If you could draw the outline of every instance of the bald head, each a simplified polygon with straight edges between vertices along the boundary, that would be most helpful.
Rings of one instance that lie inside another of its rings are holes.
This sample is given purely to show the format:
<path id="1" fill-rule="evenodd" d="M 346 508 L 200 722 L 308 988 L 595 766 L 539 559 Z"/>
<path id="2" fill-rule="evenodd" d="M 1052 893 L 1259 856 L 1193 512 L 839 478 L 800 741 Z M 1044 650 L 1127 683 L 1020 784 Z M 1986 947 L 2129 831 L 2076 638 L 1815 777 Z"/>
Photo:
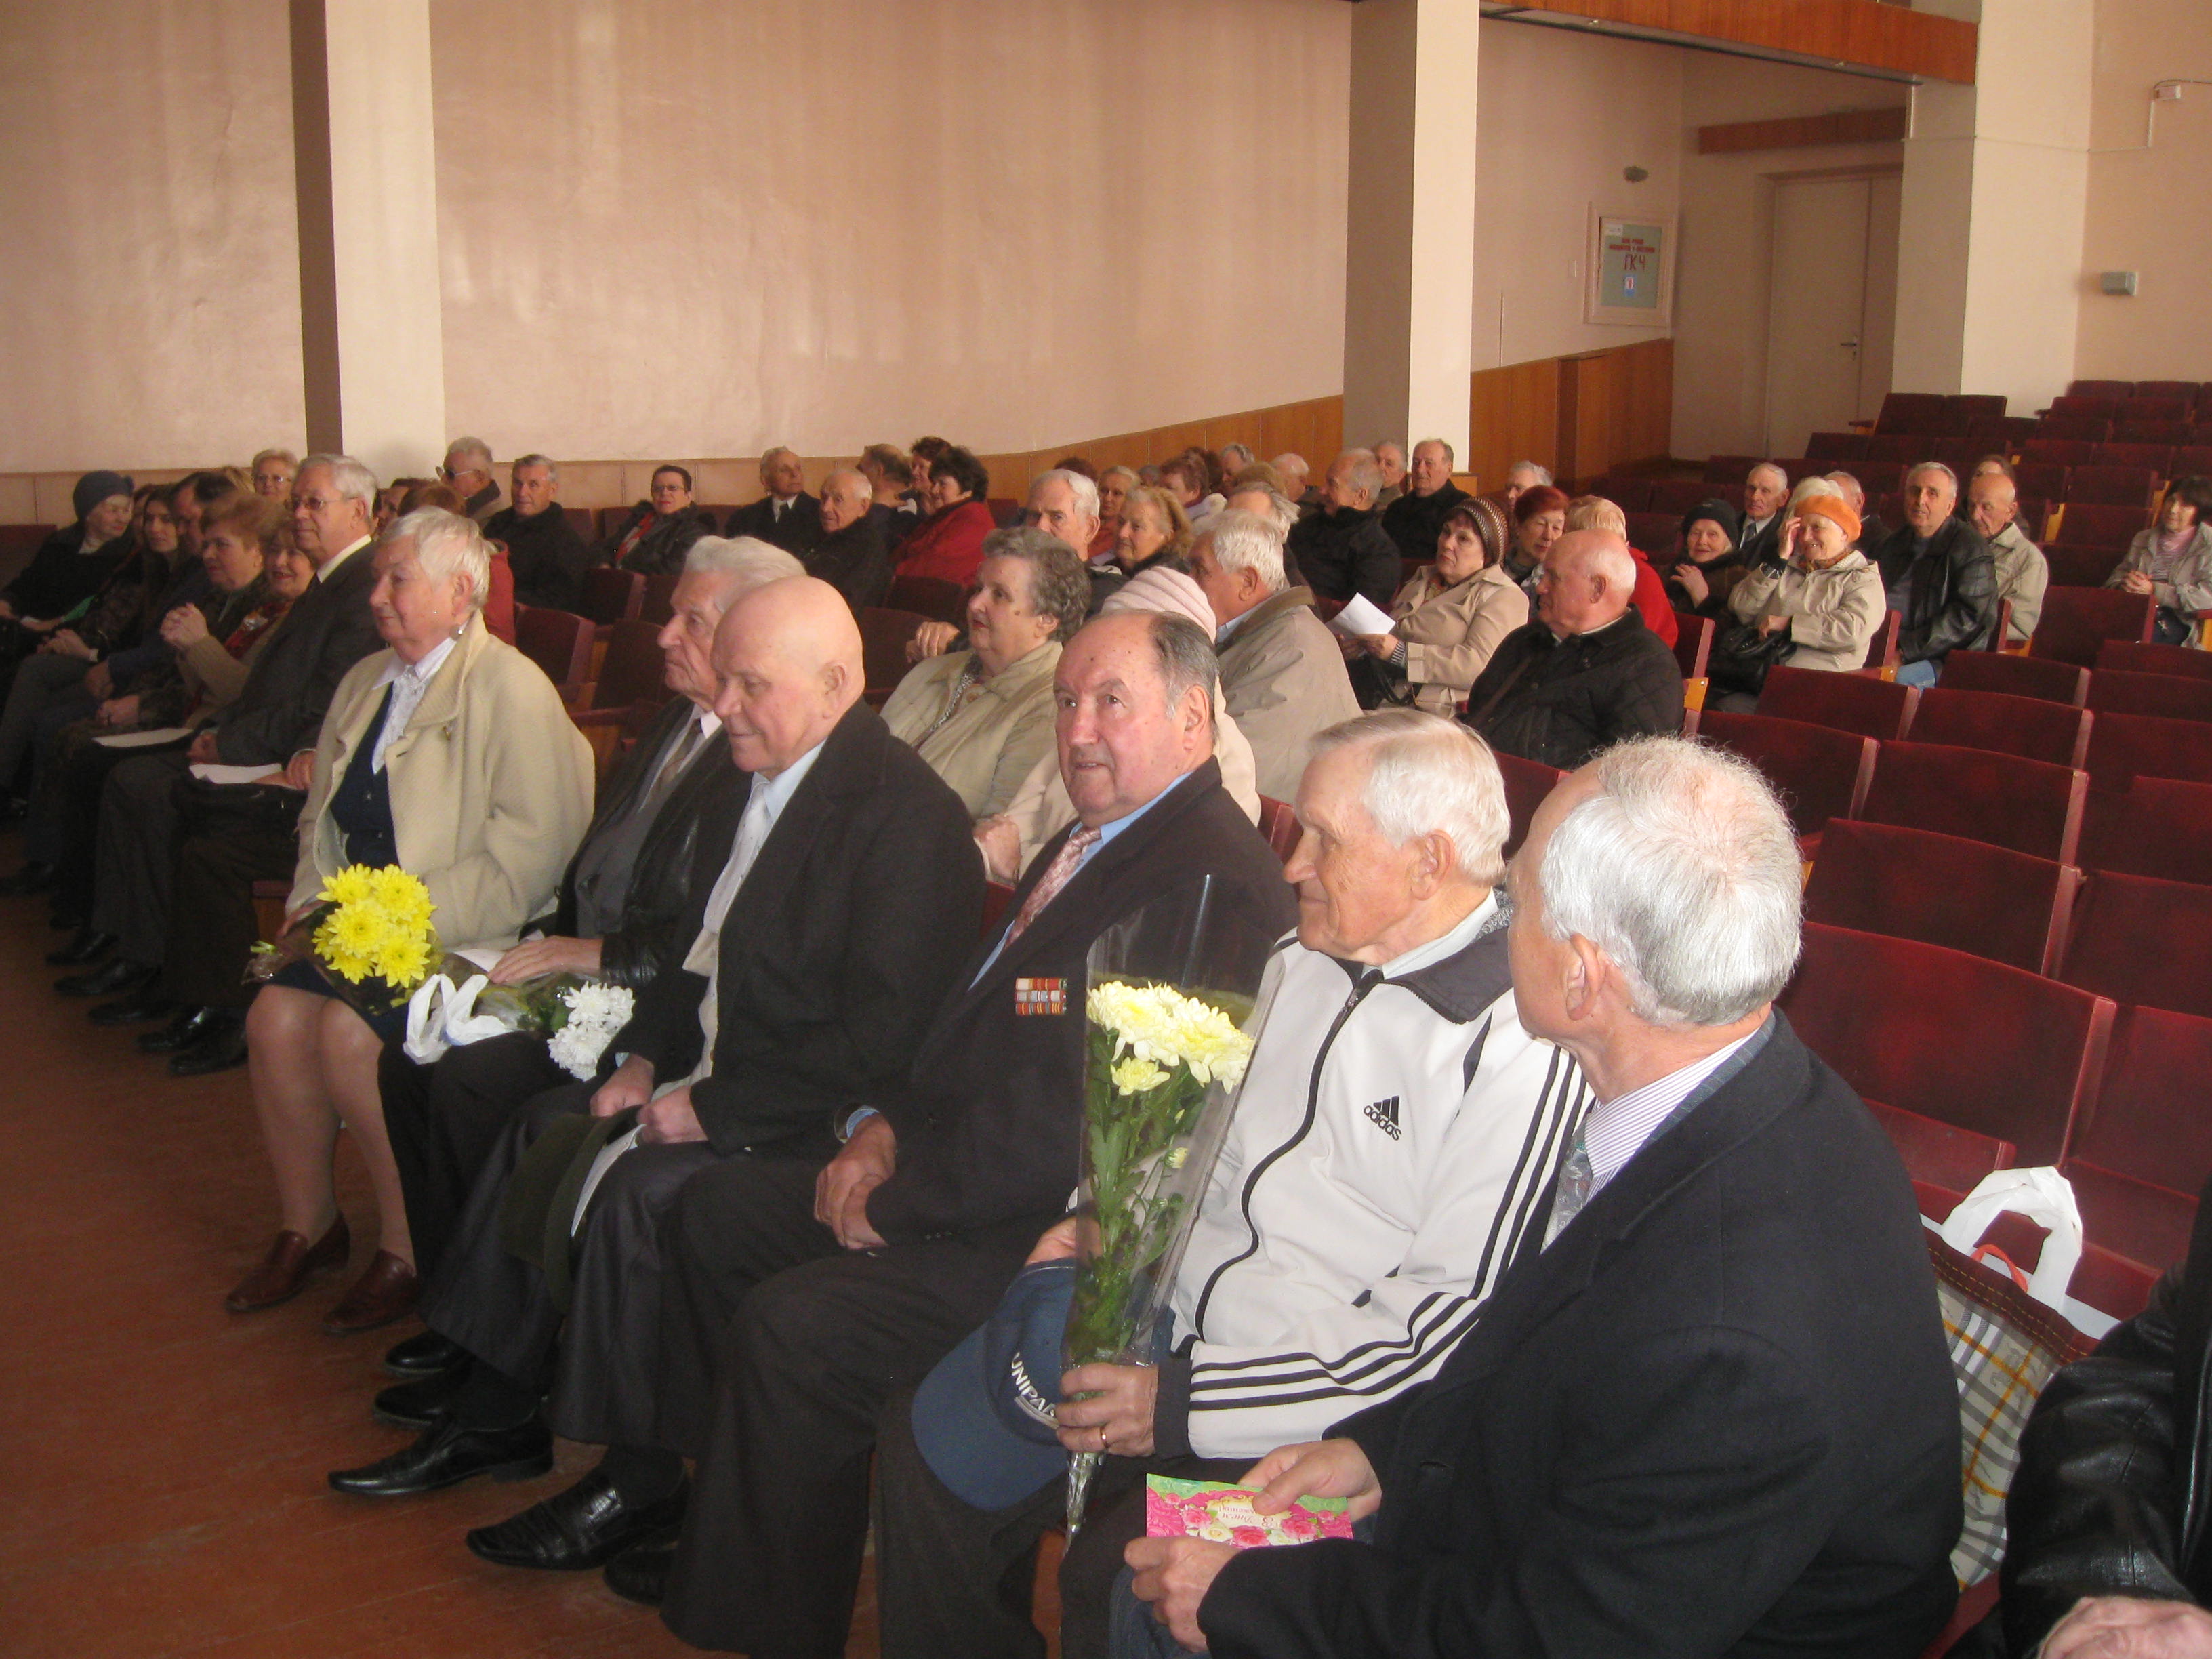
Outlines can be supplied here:
<path id="1" fill-rule="evenodd" d="M 2001 533 L 2014 519 L 2017 503 L 2016 488 L 2013 481 L 2001 474 L 1976 475 L 1969 485 L 1970 516 L 1977 532 L 1986 539 Z"/>
<path id="2" fill-rule="evenodd" d="M 1539 580 L 1540 617 L 1561 639 L 1590 632 L 1620 620 L 1632 603 L 1636 577 L 1635 562 L 1624 538 L 1610 531 L 1586 530 L 1564 533 L 1547 553 Z"/>
<path id="3" fill-rule="evenodd" d="M 723 683 L 714 704 L 739 769 L 774 778 L 822 743 L 862 694 L 865 684 L 860 631 L 842 596 L 826 582 L 803 575 L 774 581 L 742 594 L 724 615 L 715 635 L 713 663 Z"/>

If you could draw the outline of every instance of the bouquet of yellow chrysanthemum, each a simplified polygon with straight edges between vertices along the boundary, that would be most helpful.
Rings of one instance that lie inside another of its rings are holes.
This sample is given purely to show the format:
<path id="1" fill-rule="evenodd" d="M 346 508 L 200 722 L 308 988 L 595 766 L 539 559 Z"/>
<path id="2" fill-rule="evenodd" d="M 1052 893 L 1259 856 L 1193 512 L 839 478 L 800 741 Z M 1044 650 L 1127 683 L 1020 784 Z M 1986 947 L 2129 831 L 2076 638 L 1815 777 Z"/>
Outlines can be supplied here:
<path id="1" fill-rule="evenodd" d="M 292 961 L 311 961 L 346 999 L 368 1012 L 381 1012 L 399 1006 L 442 959 L 432 915 L 435 908 L 422 879 L 398 867 L 353 865 L 331 876 L 304 916 L 276 943 L 258 945 L 248 978 L 265 981 Z"/>

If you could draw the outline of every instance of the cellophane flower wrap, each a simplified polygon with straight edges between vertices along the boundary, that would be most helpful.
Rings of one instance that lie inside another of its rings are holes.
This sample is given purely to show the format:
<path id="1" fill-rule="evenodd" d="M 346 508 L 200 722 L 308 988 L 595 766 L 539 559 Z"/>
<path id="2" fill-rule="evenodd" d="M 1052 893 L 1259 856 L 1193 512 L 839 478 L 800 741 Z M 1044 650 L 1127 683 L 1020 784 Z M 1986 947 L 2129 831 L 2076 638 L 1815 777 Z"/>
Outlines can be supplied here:
<path id="1" fill-rule="evenodd" d="M 1240 919 L 1224 915 L 1221 891 L 1209 876 L 1188 894 L 1158 901 L 1100 937 L 1089 954 L 1085 1004 L 1086 1055 L 1078 1211 L 1079 1269 L 1063 1345 L 1067 1367 L 1098 1361 L 1135 1366 L 1155 1363 L 1155 1331 L 1190 1231 L 1190 1224 L 1233 1114 L 1236 1097 L 1257 1035 L 1256 999 L 1273 941 Z M 1071 1531 L 1080 1524 L 1099 1453 L 1072 1453 L 1066 1514 Z"/>
<path id="2" fill-rule="evenodd" d="M 608 1043 L 631 1020 L 635 996 L 630 989 L 563 971 L 515 984 L 491 984 L 487 975 L 465 958 L 448 956 L 435 977 L 417 990 L 410 1010 L 407 1050 L 418 1063 L 432 1063 L 449 1048 L 511 1031 L 544 1036 L 551 1060 L 580 1081 L 594 1078 Z"/>
<path id="3" fill-rule="evenodd" d="M 397 866 L 352 865 L 331 876 L 306 914 L 273 945 L 258 945 L 246 977 L 264 983 L 294 961 L 310 961 L 344 999 L 366 1012 L 382 1012 L 402 1005 L 443 959 L 433 919 L 435 907 L 422 880 Z"/>

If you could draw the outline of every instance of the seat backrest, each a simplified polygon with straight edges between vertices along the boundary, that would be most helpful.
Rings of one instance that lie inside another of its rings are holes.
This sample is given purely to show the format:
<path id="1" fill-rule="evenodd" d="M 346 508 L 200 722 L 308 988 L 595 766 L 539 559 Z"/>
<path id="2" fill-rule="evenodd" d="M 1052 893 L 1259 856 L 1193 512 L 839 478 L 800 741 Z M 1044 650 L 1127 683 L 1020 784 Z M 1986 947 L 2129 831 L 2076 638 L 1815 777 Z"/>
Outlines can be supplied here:
<path id="1" fill-rule="evenodd" d="M 1919 693 L 1916 689 L 1863 674 L 1778 666 L 1769 670 L 1758 699 L 1758 714 L 1826 726 L 1886 742 L 1905 736 Z"/>
<path id="2" fill-rule="evenodd" d="M 517 647 L 533 662 L 565 696 L 579 689 L 587 678 L 595 634 L 592 623 L 584 617 L 551 608 L 516 605 Z"/>
<path id="3" fill-rule="evenodd" d="M 1815 432 L 1810 434 L 1806 447 L 1808 459 L 1818 461 L 1838 462 L 1859 460 L 1865 457 L 1868 441 L 1866 434 L 1850 432 Z"/>
<path id="4" fill-rule="evenodd" d="M 1632 547 L 1643 551 L 1662 567 L 1672 562 L 1676 553 L 1679 537 L 1679 514 L 1636 509 L 1625 514 L 1628 539 Z"/>
<path id="5" fill-rule="evenodd" d="M 2070 768 L 2083 767 L 2094 717 L 2070 705 L 2011 693 L 1954 689 L 1949 666 L 1966 653 L 1954 652 L 1947 660 L 1943 684 L 1922 692 L 1905 736 L 1913 742 L 1990 750 Z"/>
<path id="6" fill-rule="evenodd" d="M 2076 868 L 1964 838 L 1885 824 L 1832 820 L 1822 839 L 1804 896 L 1808 920 L 1941 945 L 2046 975 L 2056 969 L 2081 877 Z"/>
<path id="7" fill-rule="evenodd" d="M 2090 1267 L 2088 1249 L 2100 1249 L 2118 1258 L 2141 1262 L 2147 1275 L 2185 1258 L 2198 1210 L 2196 1190 L 2185 1193 L 2156 1182 L 2111 1170 L 2085 1157 L 2070 1156 L 2058 1166 L 2070 1185 L 2087 1242 L 2083 1267 Z M 2088 1304 L 2122 1318 L 2130 1316 L 2124 1304 L 2116 1306 L 2093 1301 Z M 2077 1270 L 2076 1285 L 2084 1276 Z"/>
<path id="8" fill-rule="evenodd" d="M 2066 1149 L 2070 1127 L 2103 1066 L 2115 1006 L 2105 999 L 2042 976 L 1936 945 L 1808 922 L 1797 973 L 1778 1001 L 1802 1039 L 1863 1096 L 2015 1144 L 2024 1164 L 2054 1164 Z"/>
<path id="9" fill-rule="evenodd" d="M 1954 425 L 1963 426 L 1977 420 L 2003 417 L 2007 412 L 2009 399 L 2002 394 L 1951 394 L 1945 398 L 1945 413 Z"/>
<path id="10" fill-rule="evenodd" d="M 2106 441 L 2110 438 L 2113 422 L 2111 416 L 2054 414 L 2043 417 L 2038 423 L 2036 435 L 2039 437 L 2073 439 L 2094 443 Z"/>
<path id="11" fill-rule="evenodd" d="M 2212 1073 L 2212 1018 L 2141 1006 L 2121 1009 L 2115 1021 L 2107 1060 L 2093 1108 L 2078 1133 L 2068 1173 L 2077 1159 L 2130 1183 L 2141 1183 L 2185 1200 L 2186 1207 L 2155 1205 L 2156 1194 L 2115 1188 L 2111 1181 L 2075 1179 L 2087 1229 L 2105 1245 L 2159 1267 L 2177 1260 L 2186 1243 L 2186 1231 L 2176 1241 L 2172 1222 L 2194 1214 L 2197 1196 L 2212 1170 L 2212 1115 L 2203 1109 L 2203 1079 Z"/>
<path id="12" fill-rule="evenodd" d="M 2069 384 L 2067 395 L 2070 397 L 2092 398 L 2115 400 L 2124 400 L 2135 395 L 2136 383 L 2113 380 L 2075 380 Z"/>
<path id="13" fill-rule="evenodd" d="M 961 585 L 943 579 L 908 575 L 894 576 L 887 596 L 888 608 L 914 611 L 928 619 L 964 623 L 965 593 Z"/>
<path id="14" fill-rule="evenodd" d="M 1945 416 L 1945 395 L 1891 392 L 1885 396 L 1874 428 L 1878 434 L 1930 431 L 1940 427 Z"/>
<path id="15" fill-rule="evenodd" d="M 1016 890 L 1012 885 L 994 880 L 988 883 L 980 919 L 980 937 L 986 939 L 994 937 L 1000 928 Z"/>
<path id="16" fill-rule="evenodd" d="M 1534 811 L 1565 773 L 1561 769 L 1498 751 L 1492 751 L 1503 777 L 1510 830 L 1505 851 L 1516 851 L 1526 836 Z"/>
<path id="17" fill-rule="evenodd" d="M 2075 462 L 2059 458 L 2042 458 L 2032 454 L 2016 469 L 2015 482 L 2018 495 L 2047 500 L 2063 498 L 2067 477 Z M 2084 446 L 2093 450 L 2094 446 Z"/>
<path id="18" fill-rule="evenodd" d="M 1870 456 L 1851 470 L 1869 498 L 1879 498 L 1900 489 L 1905 462 Z"/>
<path id="19" fill-rule="evenodd" d="M 2111 998 L 2118 1002 L 2212 1018 L 2212 887 L 2103 870 L 2088 880 L 2076 905 L 2061 977 L 2067 982 Z"/>
<path id="20" fill-rule="evenodd" d="M 2117 416 L 2130 394 L 2102 395 L 2069 393 L 2053 399 L 2050 415 L 2064 417 L 2093 417 L 2112 418 Z"/>
<path id="21" fill-rule="evenodd" d="M 2057 539 L 2070 545 L 2110 548 L 2116 556 L 2126 549 L 2136 535 L 2148 526 L 2149 516 L 2147 505 L 2096 502 L 2076 495 L 2063 503 Z M 2070 477 L 2076 479 L 2087 469 L 2075 468 Z"/>
<path id="22" fill-rule="evenodd" d="M 868 607 L 860 611 L 858 619 L 863 643 L 865 682 L 867 691 L 889 693 L 912 667 L 905 654 L 905 647 L 928 617 L 914 611 L 888 607 Z"/>
<path id="23" fill-rule="evenodd" d="M 2124 419 L 2114 422 L 2112 444 L 2163 447 L 2168 453 L 2167 459 L 2169 465 L 2172 448 L 2195 441 L 2197 429 L 2191 421 L 2158 421 Z M 2126 457 L 2100 457 L 2100 460 L 2125 460 Z"/>
<path id="24" fill-rule="evenodd" d="M 1649 497 L 1647 510 L 1668 513 L 1677 517 L 1719 493 L 1711 484 L 1699 480 L 1671 479 L 1655 481 Z"/>
<path id="25" fill-rule="evenodd" d="M 2147 641 L 2153 623 L 2154 599 L 2149 594 L 2132 594 L 2116 589 L 2053 586 L 2048 589 L 2030 646 L 2030 655 L 2093 667 L 2102 643 L 2107 640 Z"/>
<path id="26" fill-rule="evenodd" d="M 2201 722 L 2149 715 L 2109 713 L 2097 719 L 2086 763 L 2096 790 L 2124 793 L 2138 775 L 2212 784 L 2212 735 Z"/>
<path id="27" fill-rule="evenodd" d="M 2131 393 L 2124 395 L 2137 398 L 2154 398 L 2179 399 L 2185 404 L 2195 400 L 2205 383 L 2170 380 L 2138 381 L 2135 383 Z"/>
<path id="28" fill-rule="evenodd" d="M 639 616 L 644 589 L 644 578 L 641 574 L 604 564 L 586 570 L 581 581 L 578 603 L 580 613 L 595 623 L 611 623 Z"/>
<path id="29" fill-rule="evenodd" d="M 563 507 L 562 510 L 571 528 L 587 548 L 597 539 L 597 509 L 581 507 Z"/>
<path id="30" fill-rule="evenodd" d="M 2110 793 L 2093 785 L 2086 811 L 2078 860 L 2085 870 L 2107 870 L 2212 886 L 2212 783 L 2137 775 L 2126 789 Z"/>
<path id="31" fill-rule="evenodd" d="M 2097 446 L 2096 467 L 2149 468 L 2154 477 L 2164 477 L 2172 458 L 2172 441 L 2136 441 L 2124 438 Z"/>
<path id="32" fill-rule="evenodd" d="M 2095 666 L 2100 675 L 2112 670 L 2127 673 L 2175 676 L 2201 680 L 2212 680 L 2212 653 L 2185 646 L 2108 640 L 2100 646 Z"/>
<path id="33" fill-rule="evenodd" d="M 1946 657 L 1940 689 L 2001 692 L 2080 707 L 2086 701 L 2088 672 L 2081 666 L 2036 657 L 1987 652 L 1954 651 Z"/>
<path id="34" fill-rule="evenodd" d="M 641 620 L 664 625 L 674 616 L 673 594 L 684 574 L 680 571 L 648 574 L 646 578 L 638 615 Z"/>
<path id="35" fill-rule="evenodd" d="M 1703 477 L 1706 483 L 1741 486 L 1751 467 L 1759 464 L 1766 458 L 1760 456 L 1733 454 L 1709 455 Z"/>
<path id="36" fill-rule="evenodd" d="M 1735 714 L 1708 710 L 1701 715 L 1698 735 L 1752 762 L 1781 794 L 1799 836 L 1819 836 L 1831 819 L 1857 817 L 1875 768 L 1876 741 L 1854 732 L 1757 714 Z"/>
<path id="37" fill-rule="evenodd" d="M 2118 412 L 2119 418 L 2136 421 L 2168 422 L 2187 419 L 2193 400 L 2191 395 L 2154 395 L 2146 392 L 2139 383 L 2135 396 L 2123 403 Z"/>
<path id="38" fill-rule="evenodd" d="M 1646 477 L 1607 474 L 1596 481 L 1590 492 L 1620 507 L 1625 514 L 1642 510 L 1649 504 L 1654 481 Z"/>
<path id="39" fill-rule="evenodd" d="M 2172 464 L 2172 471 L 2171 476 L 2176 477 L 2212 475 L 2212 445 L 2197 443 L 2176 447 Z M 2199 437 L 2203 435 L 2200 428 Z"/>
<path id="40" fill-rule="evenodd" d="M 2100 668 L 2092 675 L 2087 706 L 2094 711 L 2143 714 L 2180 720 L 2212 722 L 2212 679 L 2165 673 Z M 2140 645 L 2139 649 L 2156 648 Z M 2187 651 L 2191 655 L 2207 654 Z"/>
<path id="41" fill-rule="evenodd" d="M 1676 611 L 1677 635 L 1673 647 L 1685 679 L 1695 679 L 1707 674 L 1710 649 L 1717 629 L 1711 618 Z"/>
<path id="42" fill-rule="evenodd" d="M 659 644 L 659 625 L 633 617 L 612 623 L 590 705 L 595 708 L 624 708 L 649 702 L 658 703 L 667 697 L 665 660 Z"/>
<path id="43" fill-rule="evenodd" d="M 2158 488 L 2158 476 L 2149 466 L 2090 465 L 2075 466 L 2069 479 L 2068 501 L 2075 502 L 2142 507 L 2147 511 L 2152 495 Z"/>
<path id="44" fill-rule="evenodd" d="M 2061 863 L 2074 863 L 2089 775 L 2084 771 L 1994 751 L 1921 742 L 1886 744 L 1859 817 L 1872 821 L 1971 838 Z"/>
<path id="45" fill-rule="evenodd" d="M 1273 798 L 1261 796 L 1258 829 L 1279 859 L 1286 863 L 1295 850 L 1303 832 L 1292 805 Z"/>
<path id="46" fill-rule="evenodd" d="M 1893 608 L 1886 611 L 1881 623 L 1869 644 L 1865 665 L 1871 668 L 1895 667 L 1899 660 L 1903 613 Z"/>
<path id="47" fill-rule="evenodd" d="M 2078 546 L 2053 543 L 2043 546 L 2049 586 L 2061 588 L 2093 589 L 2103 586 L 2105 580 L 2123 556 L 2120 550 L 2107 546 Z"/>
<path id="48" fill-rule="evenodd" d="M 1911 1178 L 1963 1196 L 1993 1171 L 2016 1166 L 2017 1147 L 2009 1140 L 1978 1133 L 1870 1099 L 1864 1103 L 1885 1130 Z"/>
<path id="49" fill-rule="evenodd" d="M 1902 466 L 1929 459 L 1935 440 L 1925 433 L 1878 432 L 1869 439 L 1867 455 L 1868 460 L 1892 463 Z"/>

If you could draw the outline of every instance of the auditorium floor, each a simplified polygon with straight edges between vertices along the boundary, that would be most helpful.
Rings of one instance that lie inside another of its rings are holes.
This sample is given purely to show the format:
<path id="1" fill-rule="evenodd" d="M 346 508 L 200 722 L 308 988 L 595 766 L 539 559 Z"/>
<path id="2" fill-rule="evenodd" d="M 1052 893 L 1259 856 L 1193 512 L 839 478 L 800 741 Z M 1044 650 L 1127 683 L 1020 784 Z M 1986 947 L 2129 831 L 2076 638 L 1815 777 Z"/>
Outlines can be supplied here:
<path id="1" fill-rule="evenodd" d="M 157 1659 L 157 1656 L 663 1656 L 690 1653 L 647 1611 L 619 1601 L 594 1574 L 556 1577 L 497 1570 L 466 1553 L 461 1534 L 558 1489 L 595 1455 L 567 1444 L 554 1476 L 522 1486 L 478 1482 L 418 1500 L 385 1504 L 344 1499 L 325 1488 L 325 1470 L 381 1455 L 404 1439 L 367 1415 L 382 1346 L 414 1327 L 340 1341 L 318 1329 L 343 1281 L 323 1280 L 290 1306 L 242 1318 L 224 1312 L 222 1295 L 265 1246 L 276 1220 L 244 1072 L 184 1083 L 51 993 L 44 904 L 0 899 L 0 1030 L 7 1033 L 0 1114 L 8 1168 L 0 1208 L 0 1329 L 7 1333 L 0 1381 L 0 1480 L 11 1494 L 0 1515 L 0 1652 L 15 1659 Z M 361 1265 L 374 1245 L 372 1213 L 357 1165 L 347 1165 L 343 1194 Z M 872 1659 L 878 1648 L 866 1583 L 850 1653 Z M 16 837 L 0 838 L 0 870 L 18 866 Z"/>

